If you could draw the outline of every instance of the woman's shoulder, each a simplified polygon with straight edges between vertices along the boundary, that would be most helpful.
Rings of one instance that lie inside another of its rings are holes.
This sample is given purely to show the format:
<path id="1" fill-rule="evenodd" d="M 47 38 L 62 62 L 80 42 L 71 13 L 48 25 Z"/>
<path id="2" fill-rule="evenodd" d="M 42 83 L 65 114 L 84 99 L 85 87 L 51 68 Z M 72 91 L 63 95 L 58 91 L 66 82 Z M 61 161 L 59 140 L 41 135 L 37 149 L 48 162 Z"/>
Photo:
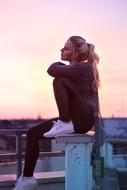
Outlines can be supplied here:
<path id="1" fill-rule="evenodd" d="M 77 67 L 82 69 L 85 68 L 83 69 L 88 69 L 88 71 L 91 67 L 91 63 L 89 62 L 76 62 L 71 64 L 73 67 Z"/>

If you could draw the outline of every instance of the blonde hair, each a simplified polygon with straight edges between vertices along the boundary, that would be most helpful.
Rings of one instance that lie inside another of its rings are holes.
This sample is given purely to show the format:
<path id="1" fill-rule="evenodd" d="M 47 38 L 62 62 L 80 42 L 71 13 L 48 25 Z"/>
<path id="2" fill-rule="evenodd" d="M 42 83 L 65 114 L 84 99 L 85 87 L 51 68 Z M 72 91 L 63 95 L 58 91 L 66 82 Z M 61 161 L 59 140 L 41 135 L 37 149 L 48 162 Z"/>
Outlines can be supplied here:
<path id="1" fill-rule="evenodd" d="M 75 60 L 78 61 L 83 61 L 83 62 L 87 61 L 91 64 L 92 68 L 93 78 L 93 85 L 97 87 L 97 89 L 100 85 L 99 73 L 97 67 L 97 63 L 99 63 L 99 57 L 95 52 L 95 48 L 93 44 L 87 43 L 85 39 L 79 36 L 71 36 L 68 41 L 72 44 L 74 50 Z"/>

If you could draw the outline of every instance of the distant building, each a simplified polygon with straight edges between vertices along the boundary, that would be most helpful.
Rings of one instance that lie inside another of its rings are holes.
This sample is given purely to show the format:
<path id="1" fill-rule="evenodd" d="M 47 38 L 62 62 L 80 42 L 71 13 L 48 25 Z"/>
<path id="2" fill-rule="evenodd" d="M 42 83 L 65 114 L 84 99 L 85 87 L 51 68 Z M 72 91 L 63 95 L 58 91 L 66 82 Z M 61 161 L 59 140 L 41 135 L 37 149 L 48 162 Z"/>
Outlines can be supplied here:
<path id="1" fill-rule="evenodd" d="M 103 119 L 105 134 L 106 138 L 118 138 L 127 139 L 127 118 L 105 118 Z"/>
<path id="2" fill-rule="evenodd" d="M 123 168 L 127 168 L 127 118 L 105 118 L 104 120 L 103 118 L 104 126 L 105 135 L 106 145 L 106 151 L 105 158 L 106 156 L 107 167 Z"/>
<path id="3" fill-rule="evenodd" d="M 116 154 L 127 154 L 127 118 L 105 118 L 104 120 L 103 118 L 104 126 L 105 136 L 106 140 L 108 140 L 112 142 L 113 148 L 113 153 Z"/>

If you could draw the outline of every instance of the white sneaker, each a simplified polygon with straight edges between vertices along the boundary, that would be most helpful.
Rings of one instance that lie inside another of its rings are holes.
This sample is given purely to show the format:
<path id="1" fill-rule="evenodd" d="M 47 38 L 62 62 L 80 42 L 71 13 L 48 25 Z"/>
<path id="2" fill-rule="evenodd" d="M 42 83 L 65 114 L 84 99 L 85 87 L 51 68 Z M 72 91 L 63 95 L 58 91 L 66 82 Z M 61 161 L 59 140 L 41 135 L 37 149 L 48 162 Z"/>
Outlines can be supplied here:
<path id="1" fill-rule="evenodd" d="M 68 122 L 64 122 L 60 120 L 56 120 L 58 121 L 53 121 L 54 125 L 53 123 L 53 126 L 50 131 L 47 132 L 42 135 L 45 137 L 54 137 L 61 134 L 65 134 L 74 133 L 74 127 L 72 121 Z"/>
<path id="2" fill-rule="evenodd" d="M 18 180 L 16 184 L 16 187 L 12 190 L 34 190 L 34 187 L 35 189 L 38 185 L 38 184 L 35 178 L 33 177 L 23 177 L 21 176 Z"/>

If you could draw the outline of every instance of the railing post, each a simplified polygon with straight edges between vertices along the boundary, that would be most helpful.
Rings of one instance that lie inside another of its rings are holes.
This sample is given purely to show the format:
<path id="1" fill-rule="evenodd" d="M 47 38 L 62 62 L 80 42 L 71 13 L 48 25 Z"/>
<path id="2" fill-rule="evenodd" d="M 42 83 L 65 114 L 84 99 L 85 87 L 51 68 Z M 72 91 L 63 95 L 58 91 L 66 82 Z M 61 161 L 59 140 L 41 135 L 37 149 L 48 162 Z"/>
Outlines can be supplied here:
<path id="1" fill-rule="evenodd" d="M 114 167 L 113 164 L 113 147 L 111 143 L 110 142 L 106 142 L 106 167 L 109 168 L 113 168 Z"/>
<path id="2" fill-rule="evenodd" d="M 21 133 L 17 131 L 16 134 L 16 147 L 17 161 L 17 173 L 16 171 L 17 177 L 16 175 L 17 179 L 20 177 L 20 176 L 22 172 L 22 146 L 21 142 L 22 134 Z"/>
<path id="3" fill-rule="evenodd" d="M 95 181 L 96 185 L 95 185 L 97 190 L 98 187 L 98 190 L 100 185 L 101 171 L 101 161 L 100 146 L 101 148 L 100 144 L 101 146 L 100 140 L 101 142 L 101 130 L 100 132 L 101 126 L 101 122 L 99 117 L 98 112 L 95 112 L 95 141 L 93 149 L 94 147 L 95 156 L 94 154 L 93 167 L 93 174 Z"/>
<path id="4" fill-rule="evenodd" d="M 92 141 L 93 137 L 83 134 L 68 134 L 70 135 L 60 136 L 56 137 L 56 141 L 59 143 L 65 143 L 66 147 L 65 145 L 65 190 L 92 190 L 92 174 L 91 157 Z"/>

